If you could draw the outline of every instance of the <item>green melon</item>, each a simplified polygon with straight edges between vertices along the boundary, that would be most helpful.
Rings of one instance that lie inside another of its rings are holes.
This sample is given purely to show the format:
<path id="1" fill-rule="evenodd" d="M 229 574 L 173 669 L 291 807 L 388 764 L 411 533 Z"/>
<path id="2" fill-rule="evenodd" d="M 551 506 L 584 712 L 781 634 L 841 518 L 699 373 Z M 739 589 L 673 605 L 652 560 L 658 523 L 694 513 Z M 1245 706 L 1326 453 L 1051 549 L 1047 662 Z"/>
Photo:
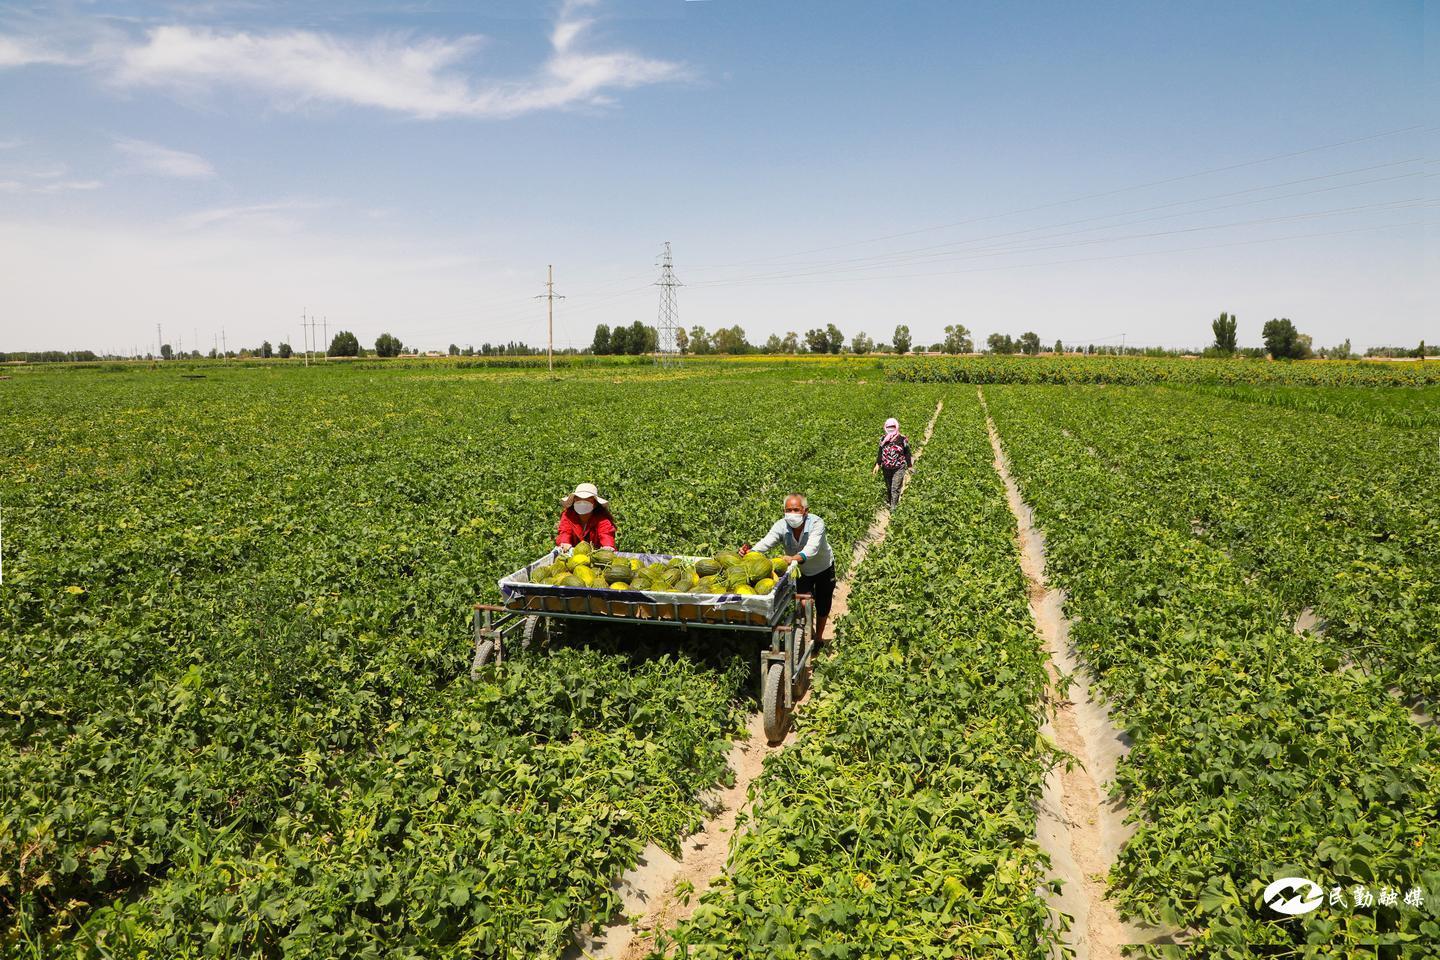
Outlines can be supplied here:
<path id="1" fill-rule="evenodd" d="M 724 581 L 727 587 L 734 587 L 749 584 L 749 575 L 743 566 L 737 565 L 727 570 L 724 575 Z"/>
<path id="2" fill-rule="evenodd" d="M 720 563 L 713 559 L 702 559 L 695 564 L 695 571 L 703 578 L 709 576 L 713 576 L 721 572 L 723 567 Z"/>

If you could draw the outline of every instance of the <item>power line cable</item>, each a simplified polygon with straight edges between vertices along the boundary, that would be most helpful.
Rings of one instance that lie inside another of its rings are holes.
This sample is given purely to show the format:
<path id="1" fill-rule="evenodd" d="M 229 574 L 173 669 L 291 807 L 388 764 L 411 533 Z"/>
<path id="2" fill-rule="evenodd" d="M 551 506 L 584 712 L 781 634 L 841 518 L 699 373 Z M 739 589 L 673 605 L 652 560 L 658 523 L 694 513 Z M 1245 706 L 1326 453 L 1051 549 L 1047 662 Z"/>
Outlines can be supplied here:
<path id="1" fill-rule="evenodd" d="M 793 267 L 822 266 L 904 259 L 914 255 L 1031 233 L 1044 230 L 1164 209 L 1176 206 L 1200 203 L 1303 183 L 1376 170 L 1416 162 L 1419 158 L 1408 159 L 1235 191 L 1198 198 L 1172 201 L 1163 204 L 1032 227 L 985 236 L 866 256 L 788 265 L 786 269 Z M 1187 216 L 1245 205 L 1292 198 L 1415 177 L 1418 173 L 1407 173 L 1394 176 L 1336 185 L 1272 197 L 1264 197 L 1238 203 L 1172 213 L 1164 216 L 1096 226 L 1088 229 L 1093 230 L 1183 216 Z"/>
<path id="2" fill-rule="evenodd" d="M 1057 244 L 1020 247 L 1012 245 L 993 250 L 971 251 L 961 255 L 926 258 L 922 262 L 974 259 L 1105 243 L 1154 238 L 1210 230 L 1290 222 L 1371 210 L 1379 210 L 1427 203 L 1423 198 L 1407 198 L 1400 200 L 1281 216 L 1261 218 L 1225 223 L 1100 238 Z M 691 286 L 721 286 L 841 273 L 870 271 L 910 265 L 911 264 L 886 264 L 837 270 L 804 271 L 785 274 L 774 274 L 729 280 L 697 281 Z"/>
<path id="3" fill-rule="evenodd" d="M 1418 124 L 1377 133 L 1194 172 L 1092 193 L 933 226 L 904 231 L 794 252 L 722 265 L 713 265 L 710 270 L 728 266 L 740 266 L 871 243 L 982 222 L 1130 192 L 1249 167 L 1413 132 L 1425 133 L 1440 130 L 1440 126 L 1425 127 Z"/>
<path id="4" fill-rule="evenodd" d="M 1440 221 L 1417 220 L 1278 237 L 1260 238 L 1181 248 L 1134 252 L 1119 254 L 997 266 L 979 267 L 924 273 L 835 278 L 819 280 L 798 279 L 765 281 L 760 285 L 789 285 L 854 282 L 940 277 L 979 272 L 990 272 L 1044 266 L 1129 259 L 1139 257 L 1191 252 L 1257 244 L 1340 235 L 1402 227 L 1440 225 Z M 1435 204 L 1428 203 L 1411 205 L 1422 207 Z"/>

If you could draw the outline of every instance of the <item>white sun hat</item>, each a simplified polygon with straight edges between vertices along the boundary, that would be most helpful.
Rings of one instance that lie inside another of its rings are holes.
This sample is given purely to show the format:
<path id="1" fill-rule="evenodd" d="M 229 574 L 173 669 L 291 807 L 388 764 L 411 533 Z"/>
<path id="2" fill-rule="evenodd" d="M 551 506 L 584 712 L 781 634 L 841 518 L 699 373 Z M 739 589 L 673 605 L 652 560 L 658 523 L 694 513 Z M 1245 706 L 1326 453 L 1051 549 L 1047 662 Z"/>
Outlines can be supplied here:
<path id="1" fill-rule="evenodd" d="M 599 497 L 597 487 L 592 483 L 580 483 L 575 489 L 573 493 L 564 498 L 562 502 L 562 508 L 567 509 L 579 498 L 593 498 L 598 504 L 604 506 L 609 502 L 605 499 Z"/>

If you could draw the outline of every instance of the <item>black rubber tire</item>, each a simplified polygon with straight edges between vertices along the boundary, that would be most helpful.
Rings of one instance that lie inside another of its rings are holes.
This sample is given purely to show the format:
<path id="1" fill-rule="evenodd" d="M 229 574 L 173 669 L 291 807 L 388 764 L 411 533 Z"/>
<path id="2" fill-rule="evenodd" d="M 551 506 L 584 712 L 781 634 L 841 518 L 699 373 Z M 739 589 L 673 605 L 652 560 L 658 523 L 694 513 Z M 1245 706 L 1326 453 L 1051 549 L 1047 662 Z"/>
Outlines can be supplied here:
<path id="1" fill-rule="evenodd" d="M 497 648 L 495 639 L 486 639 L 477 645 L 472 663 L 471 672 L 472 679 L 478 676 L 480 670 L 493 660 Z"/>
<path id="2" fill-rule="evenodd" d="M 769 744 L 774 745 L 783 740 L 789 726 L 789 714 L 784 705 L 785 694 L 784 687 L 784 669 L 782 664 L 773 663 L 767 669 L 762 681 L 762 693 L 761 702 L 764 730 Z"/>
<path id="3" fill-rule="evenodd" d="M 522 626 L 521 643 L 521 649 L 529 650 L 538 640 L 540 646 L 547 645 L 549 637 L 549 619 L 538 616 L 528 616 Z"/>

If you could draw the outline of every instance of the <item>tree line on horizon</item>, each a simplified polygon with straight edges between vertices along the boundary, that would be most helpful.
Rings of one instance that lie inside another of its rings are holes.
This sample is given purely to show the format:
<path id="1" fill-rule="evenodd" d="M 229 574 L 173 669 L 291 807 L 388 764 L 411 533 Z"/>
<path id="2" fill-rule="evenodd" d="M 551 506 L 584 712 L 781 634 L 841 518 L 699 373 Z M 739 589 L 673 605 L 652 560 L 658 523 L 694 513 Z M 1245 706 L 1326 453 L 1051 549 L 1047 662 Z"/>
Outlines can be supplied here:
<path id="1" fill-rule="evenodd" d="M 928 345 L 914 343 L 908 324 L 897 324 L 888 342 L 878 342 L 862 331 L 847 339 L 834 323 L 818 328 L 770 335 L 763 344 L 752 344 L 739 324 L 710 331 L 699 325 L 675 328 L 675 346 L 679 353 L 692 356 L 762 354 L 976 354 L 975 338 L 964 324 L 945 325 L 943 339 Z M 1262 359 L 1356 358 L 1349 339 L 1334 347 L 1315 349 L 1312 336 L 1300 332 L 1290 318 L 1271 318 L 1261 329 L 1262 346 L 1239 347 L 1239 316 L 1226 311 L 1211 321 L 1212 342 L 1200 354 L 1209 357 L 1235 356 Z M 658 328 L 636 321 L 629 325 L 597 324 L 590 347 L 556 349 L 555 354 L 642 355 L 654 353 L 660 348 Z M 352 331 L 340 330 L 324 352 L 312 351 L 313 356 L 391 358 L 420 351 L 387 332 L 376 338 L 373 351 L 366 351 Z M 260 358 L 292 359 L 297 353 L 287 341 L 274 346 L 267 339 L 258 347 L 224 351 L 175 351 L 170 344 L 161 344 L 159 355 L 145 353 L 145 360 Z M 0 351 L 0 362 L 66 362 L 129 359 L 123 356 L 89 350 L 69 351 Z M 1038 355 L 1045 350 L 1039 334 L 1029 330 L 1017 336 L 991 332 L 981 352 L 998 355 Z M 1056 339 L 1049 353 L 1108 353 L 1153 356 L 1195 355 L 1196 351 L 1161 347 L 1065 344 Z M 513 341 L 502 344 L 448 345 L 448 356 L 529 356 L 545 354 L 546 348 Z M 1440 348 L 1428 347 L 1423 340 L 1414 348 L 1383 346 L 1366 349 L 1364 358 L 1423 358 L 1440 355 Z"/>

